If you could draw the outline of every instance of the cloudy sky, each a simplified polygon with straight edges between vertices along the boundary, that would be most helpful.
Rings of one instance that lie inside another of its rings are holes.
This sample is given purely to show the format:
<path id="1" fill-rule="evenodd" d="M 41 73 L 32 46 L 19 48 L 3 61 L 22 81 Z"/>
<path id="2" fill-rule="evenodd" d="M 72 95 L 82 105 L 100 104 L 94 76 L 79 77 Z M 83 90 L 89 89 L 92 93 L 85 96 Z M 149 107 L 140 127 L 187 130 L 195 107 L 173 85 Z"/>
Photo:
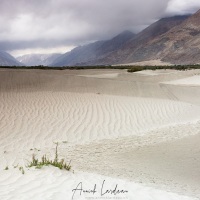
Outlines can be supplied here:
<path id="1" fill-rule="evenodd" d="M 40 53 L 65 52 L 80 44 L 85 44 L 92 41 L 104 39 L 108 39 L 125 30 L 130 30 L 136 33 L 160 18 L 168 16 L 187 14 L 196 12 L 200 7 L 200 0 L 105 0 L 24 0 L 0 0 L 0 11 L 1 15 L 0 22 L 0 49 L 9 52 L 13 55 L 16 56 L 29 53 Z"/>

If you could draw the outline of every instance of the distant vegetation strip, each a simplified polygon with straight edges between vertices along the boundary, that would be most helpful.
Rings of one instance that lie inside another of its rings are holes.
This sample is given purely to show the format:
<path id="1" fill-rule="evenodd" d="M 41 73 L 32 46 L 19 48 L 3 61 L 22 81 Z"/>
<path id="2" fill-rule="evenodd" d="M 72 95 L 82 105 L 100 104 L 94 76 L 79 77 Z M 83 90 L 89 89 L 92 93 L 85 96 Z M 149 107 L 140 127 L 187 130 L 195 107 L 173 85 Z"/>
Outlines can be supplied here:
<path id="1" fill-rule="evenodd" d="M 72 66 L 54 67 L 40 65 L 38 66 L 0 66 L 0 68 L 15 69 L 32 69 L 51 70 L 75 70 L 94 69 L 127 69 L 128 72 L 135 72 L 145 70 L 150 70 L 165 69 L 184 70 L 196 69 L 200 69 L 200 64 L 195 64 L 197 65 L 181 65 L 163 66 L 138 66 L 128 65 L 114 66 L 110 65 L 100 66 Z"/>
<path id="2" fill-rule="evenodd" d="M 152 70 L 167 69 L 182 70 L 200 69 L 200 65 L 174 65 L 170 66 L 128 66 L 130 67 L 126 70 L 129 72 L 135 72 L 145 70 Z"/>

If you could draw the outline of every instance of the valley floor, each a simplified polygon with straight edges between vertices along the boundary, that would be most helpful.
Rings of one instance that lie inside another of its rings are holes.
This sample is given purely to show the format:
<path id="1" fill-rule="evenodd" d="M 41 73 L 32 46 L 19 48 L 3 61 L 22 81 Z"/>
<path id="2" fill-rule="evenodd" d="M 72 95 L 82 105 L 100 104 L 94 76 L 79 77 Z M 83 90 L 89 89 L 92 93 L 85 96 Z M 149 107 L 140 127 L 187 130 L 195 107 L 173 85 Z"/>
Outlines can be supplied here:
<path id="1" fill-rule="evenodd" d="M 107 198 L 134 199 L 196 199 L 200 198 L 200 114 L 200 70 L 179 71 L 173 70 L 163 70 L 128 73 L 124 70 L 86 70 L 68 71 L 0 69 L 0 199 L 4 200 L 19 199 L 19 200 L 34 199 L 56 200 L 71 199 L 74 193 L 74 199 L 103 199 Z M 63 171 L 52 167 L 45 167 L 41 169 L 25 168 L 33 153 L 39 158 L 45 154 L 53 158 L 55 150 L 55 142 L 59 142 L 59 157 L 64 158 L 68 163 L 71 159 L 72 172 Z M 128 191 L 120 194 L 102 194 L 102 184 L 105 179 L 104 189 L 114 189 L 118 183 L 118 189 Z M 96 184 L 97 193 L 71 192 L 81 182 L 85 190 L 92 190 Z M 24 176 L 19 170 L 20 165 L 26 170 Z M 8 170 L 4 170 L 7 165 Z"/>

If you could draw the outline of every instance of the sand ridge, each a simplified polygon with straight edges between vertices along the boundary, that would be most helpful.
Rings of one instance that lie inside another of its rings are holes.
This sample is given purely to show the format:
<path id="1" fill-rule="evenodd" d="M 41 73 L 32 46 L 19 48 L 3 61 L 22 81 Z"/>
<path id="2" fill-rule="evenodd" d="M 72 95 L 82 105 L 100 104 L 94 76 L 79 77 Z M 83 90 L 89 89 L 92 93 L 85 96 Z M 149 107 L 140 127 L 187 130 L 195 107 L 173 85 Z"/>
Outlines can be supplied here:
<path id="1" fill-rule="evenodd" d="M 42 93 L 9 93 L 0 96 L 1 105 L 0 110 L 2 114 L 2 123 L 0 124 L 1 134 L 1 144 L 7 144 L 8 149 L 8 141 L 12 141 L 13 147 L 15 146 L 14 142 L 21 142 L 20 140 L 26 141 L 26 146 L 32 147 L 28 143 L 34 144 L 34 140 L 42 141 L 41 146 L 56 139 L 67 141 L 71 143 L 81 143 L 95 141 L 103 139 L 108 139 L 133 135 L 142 135 L 151 130 L 171 125 L 187 123 L 198 120 L 200 115 L 200 108 L 194 105 L 170 100 L 158 99 L 127 97 L 121 97 L 93 94 L 85 94 L 61 92 L 53 93 L 48 92 Z"/>
<path id="2" fill-rule="evenodd" d="M 200 75 L 196 75 L 194 76 L 193 76 L 186 78 L 173 81 L 167 82 L 162 82 L 165 84 L 179 85 L 192 86 L 200 86 Z"/>

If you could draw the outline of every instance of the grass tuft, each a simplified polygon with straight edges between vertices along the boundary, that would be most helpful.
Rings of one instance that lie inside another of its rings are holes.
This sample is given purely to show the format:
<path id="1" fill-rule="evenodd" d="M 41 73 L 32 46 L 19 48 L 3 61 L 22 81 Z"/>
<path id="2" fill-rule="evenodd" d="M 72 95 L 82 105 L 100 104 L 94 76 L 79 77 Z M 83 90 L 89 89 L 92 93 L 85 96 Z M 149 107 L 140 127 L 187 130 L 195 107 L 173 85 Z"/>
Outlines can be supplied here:
<path id="1" fill-rule="evenodd" d="M 72 162 L 70 162 L 68 165 L 64 160 L 64 159 L 59 160 L 58 155 L 58 143 L 54 143 L 56 144 L 55 157 L 53 160 L 50 159 L 45 155 L 42 156 L 41 160 L 37 159 L 34 153 L 32 156 L 32 159 L 29 164 L 28 166 L 29 168 L 31 167 L 35 167 L 36 169 L 40 169 L 44 166 L 48 166 L 50 165 L 56 167 L 57 167 L 62 170 L 63 169 L 68 170 L 66 171 L 70 171 L 71 167 L 70 163 Z"/>
<path id="2" fill-rule="evenodd" d="M 19 170 L 23 173 L 21 174 L 25 174 L 25 171 L 23 167 L 19 167 Z"/>

